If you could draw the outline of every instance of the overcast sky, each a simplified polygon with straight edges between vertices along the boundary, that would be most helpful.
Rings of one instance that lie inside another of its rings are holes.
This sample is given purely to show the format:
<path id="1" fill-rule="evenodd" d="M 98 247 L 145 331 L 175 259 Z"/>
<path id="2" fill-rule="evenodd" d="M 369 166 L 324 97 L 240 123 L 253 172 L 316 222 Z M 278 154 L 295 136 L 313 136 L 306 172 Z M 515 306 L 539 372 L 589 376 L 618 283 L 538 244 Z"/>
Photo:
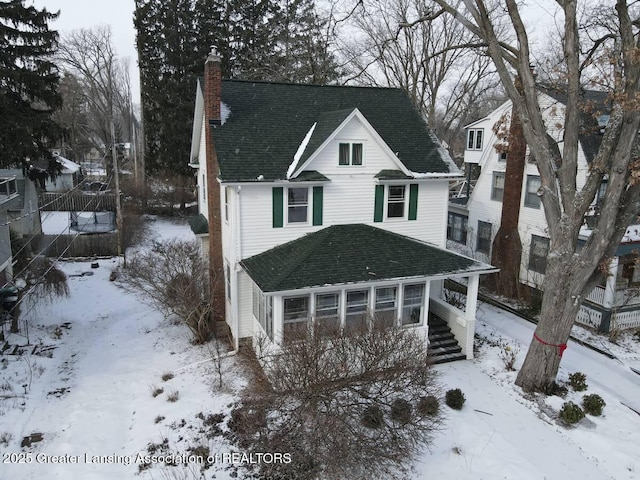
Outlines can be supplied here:
<path id="1" fill-rule="evenodd" d="M 97 25 L 110 25 L 113 36 L 113 45 L 119 57 L 128 60 L 130 71 L 131 85 L 134 103 L 139 103 L 139 76 L 137 62 L 137 55 L 135 47 L 135 30 L 133 24 L 134 0 L 26 0 L 25 5 L 33 4 L 40 9 L 44 7 L 51 12 L 60 11 L 60 16 L 54 21 L 50 23 L 50 28 L 59 31 L 61 35 L 80 28 L 90 28 Z"/>

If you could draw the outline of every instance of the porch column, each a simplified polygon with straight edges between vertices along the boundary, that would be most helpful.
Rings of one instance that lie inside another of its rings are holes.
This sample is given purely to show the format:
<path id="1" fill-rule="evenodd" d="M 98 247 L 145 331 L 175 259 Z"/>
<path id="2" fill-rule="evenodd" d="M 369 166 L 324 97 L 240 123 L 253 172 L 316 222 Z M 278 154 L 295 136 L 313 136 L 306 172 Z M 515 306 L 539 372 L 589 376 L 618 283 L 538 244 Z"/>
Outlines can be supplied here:
<path id="1" fill-rule="evenodd" d="M 477 298 L 479 286 L 479 273 L 469 277 L 468 280 L 466 301 L 465 310 L 465 317 L 468 321 L 470 320 L 475 321 L 476 318 Z"/>
<path id="2" fill-rule="evenodd" d="M 466 328 L 466 346 L 465 350 L 467 359 L 473 359 L 473 349 L 475 329 L 476 318 L 477 298 L 479 286 L 479 273 L 468 277 L 465 311 Z"/>
<path id="3" fill-rule="evenodd" d="M 611 261 L 609 268 L 610 275 L 606 277 L 606 281 L 602 306 L 607 309 L 611 310 L 615 304 L 616 286 L 618 273 L 619 257 L 614 257 Z"/>

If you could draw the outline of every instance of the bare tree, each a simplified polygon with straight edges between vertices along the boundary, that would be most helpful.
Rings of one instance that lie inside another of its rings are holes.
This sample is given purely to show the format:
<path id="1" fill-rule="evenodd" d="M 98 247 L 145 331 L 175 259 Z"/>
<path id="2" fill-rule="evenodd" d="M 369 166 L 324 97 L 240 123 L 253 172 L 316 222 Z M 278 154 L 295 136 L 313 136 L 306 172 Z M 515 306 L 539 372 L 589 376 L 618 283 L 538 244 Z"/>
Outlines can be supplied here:
<path id="1" fill-rule="evenodd" d="M 232 413 L 229 427 L 236 433 L 240 444 L 252 451 L 291 452 L 291 462 L 263 464 L 260 473 L 265 478 L 311 479 L 366 478 L 393 478 L 421 451 L 429 444 L 442 419 L 438 406 L 439 389 L 433 372 L 428 366 L 426 338 L 409 329 L 376 327 L 356 331 L 316 330 L 292 339 L 270 354 L 261 357 L 266 379 L 251 384 L 264 386 Z"/>
<path id="2" fill-rule="evenodd" d="M 414 104 L 426 116 L 429 126 L 435 130 L 439 137 L 451 145 L 480 97 L 486 96 L 494 90 L 498 82 L 490 58 L 475 49 L 479 44 L 468 31 L 453 18 L 442 16 L 431 22 L 409 23 L 409 19 L 422 15 L 429 7 L 429 0 L 393 0 L 388 2 L 363 2 L 363 6 L 353 14 L 352 21 L 355 25 L 356 33 L 349 49 L 354 66 L 352 78 L 367 84 L 402 88 L 408 93 Z"/>
<path id="3" fill-rule="evenodd" d="M 84 103 L 87 109 L 88 129 L 93 135 L 99 149 L 111 144 L 110 122 L 113 118 L 116 129 L 116 138 L 122 142 L 129 130 L 129 118 L 131 114 L 130 97 L 130 82 L 126 62 L 119 59 L 113 47 L 110 26 L 99 26 L 89 29 L 75 30 L 62 38 L 57 56 L 63 67 L 75 76 L 82 85 L 84 93 Z"/>
<path id="4" fill-rule="evenodd" d="M 154 242 L 151 251 L 138 254 L 129 259 L 128 266 L 122 272 L 121 281 L 140 292 L 142 300 L 151 304 L 167 315 L 175 315 L 192 331 L 194 343 L 203 343 L 210 339 L 213 332 L 211 317 L 211 306 L 208 300 L 208 265 L 201 253 L 198 242 L 171 240 L 173 241 Z"/>
<path id="5" fill-rule="evenodd" d="M 428 22 L 449 14 L 483 42 L 494 63 L 503 85 L 522 123 L 523 133 L 531 153 L 535 157 L 542 183 L 539 193 L 547 221 L 550 240 L 540 321 L 516 383 L 526 390 L 549 390 L 554 383 L 564 349 L 582 301 L 602 276 L 608 274 L 608 266 L 628 225 L 636 220 L 640 205 L 640 163 L 638 159 L 637 138 L 640 121 L 640 76 L 638 20 L 638 7 L 623 0 L 617 0 L 614 5 L 600 5 L 614 21 L 615 29 L 606 32 L 592 31 L 593 35 L 580 35 L 577 0 L 557 1 L 563 19 L 562 38 L 565 103 L 561 128 L 561 141 L 551 137 L 538 101 L 539 93 L 535 75 L 531 68 L 532 58 L 529 35 L 522 16 L 521 5 L 515 0 L 505 0 L 506 10 L 493 8 L 483 0 L 463 0 L 463 6 L 444 0 L 434 0 L 435 7 L 416 21 Z M 592 161 L 586 183 L 581 189 L 577 184 L 577 171 L 581 122 L 585 117 L 585 104 L 581 96 L 581 80 L 598 54 L 606 55 L 613 73 L 610 119 L 604 133 L 598 152 Z M 588 210 L 605 176 L 608 180 L 600 214 L 588 242 L 578 249 L 578 235 Z M 498 15 L 506 16 L 516 41 L 510 42 L 494 28 Z M 514 85 L 515 74 L 522 82 L 521 93 Z"/>

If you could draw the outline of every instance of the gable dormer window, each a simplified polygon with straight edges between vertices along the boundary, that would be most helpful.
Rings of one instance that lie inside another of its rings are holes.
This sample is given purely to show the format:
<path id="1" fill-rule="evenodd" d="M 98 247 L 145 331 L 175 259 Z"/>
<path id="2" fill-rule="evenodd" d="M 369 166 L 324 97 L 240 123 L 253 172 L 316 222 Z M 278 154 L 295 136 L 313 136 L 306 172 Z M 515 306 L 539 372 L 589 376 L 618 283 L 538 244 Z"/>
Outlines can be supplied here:
<path id="1" fill-rule="evenodd" d="M 467 150 L 482 150 L 483 142 L 483 129 L 468 129 L 467 146 Z"/>
<path id="2" fill-rule="evenodd" d="M 363 143 L 339 143 L 339 165 L 353 165 L 358 166 L 363 164 Z"/>

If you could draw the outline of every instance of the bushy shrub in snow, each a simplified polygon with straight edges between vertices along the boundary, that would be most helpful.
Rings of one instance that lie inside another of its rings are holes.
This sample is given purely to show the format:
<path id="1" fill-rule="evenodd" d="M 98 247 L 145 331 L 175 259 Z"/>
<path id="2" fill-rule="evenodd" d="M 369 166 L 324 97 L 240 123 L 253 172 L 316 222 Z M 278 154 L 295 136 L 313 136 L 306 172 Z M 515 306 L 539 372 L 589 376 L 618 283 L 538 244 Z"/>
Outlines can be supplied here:
<path id="1" fill-rule="evenodd" d="M 466 400 L 466 399 L 462 391 L 458 388 L 454 389 L 451 389 L 446 392 L 445 399 L 445 403 L 451 408 L 457 410 L 461 410 Z"/>
<path id="2" fill-rule="evenodd" d="M 585 412 L 591 415 L 596 416 L 600 416 L 604 407 L 606 404 L 602 397 L 596 394 L 592 394 L 583 396 L 582 405 Z"/>
<path id="3" fill-rule="evenodd" d="M 569 425 L 573 425 L 581 420 L 585 417 L 584 411 L 576 404 L 572 402 L 565 402 L 562 408 L 559 413 L 559 416 L 562 421 Z"/>
<path id="4" fill-rule="evenodd" d="M 586 375 L 580 372 L 576 372 L 569 375 L 569 383 L 571 387 L 574 391 L 584 391 L 588 388 L 588 384 L 586 382 Z"/>
<path id="5" fill-rule="evenodd" d="M 433 395 L 420 397 L 417 407 L 418 414 L 421 416 L 431 416 L 436 415 L 439 411 L 439 400 Z"/>

